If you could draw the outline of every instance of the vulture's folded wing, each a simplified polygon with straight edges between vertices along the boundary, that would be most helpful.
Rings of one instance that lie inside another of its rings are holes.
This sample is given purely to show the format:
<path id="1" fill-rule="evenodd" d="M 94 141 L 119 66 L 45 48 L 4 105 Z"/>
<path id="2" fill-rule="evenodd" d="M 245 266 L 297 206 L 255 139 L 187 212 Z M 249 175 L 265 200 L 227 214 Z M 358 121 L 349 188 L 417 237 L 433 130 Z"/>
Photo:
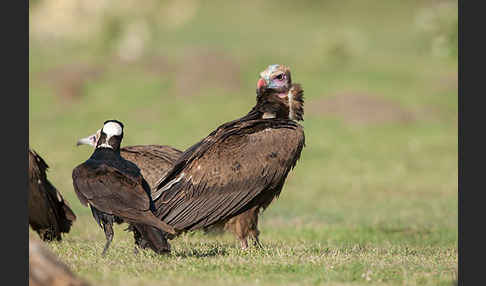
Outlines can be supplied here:
<path id="1" fill-rule="evenodd" d="M 223 130 L 217 130 L 182 154 L 180 158 L 174 165 L 172 170 L 161 181 L 152 192 L 157 216 L 167 223 L 179 229 L 190 230 L 208 226 L 214 223 L 231 217 L 245 210 L 249 203 L 258 196 L 274 190 L 280 191 L 288 172 L 294 167 L 304 145 L 304 135 L 302 127 L 293 121 L 285 120 L 255 120 L 235 124 Z"/>
<path id="2" fill-rule="evenodd" d="M 96 165 L 87 163 L 88 161 L 80 165 L 73 170 L 73 185 L 76 193 L 81 202 L 85 205 L 89 204 L 106 213 L 116 215 L 120 215 L 126 213 L 133 213 L 133 211 L 144 211 L 150 209 L 150 199 L 142 186 L 142 176 L 138 181 L 131 177 L 124 174 L 118 170 L 105 164 L 100 164 Z"/>

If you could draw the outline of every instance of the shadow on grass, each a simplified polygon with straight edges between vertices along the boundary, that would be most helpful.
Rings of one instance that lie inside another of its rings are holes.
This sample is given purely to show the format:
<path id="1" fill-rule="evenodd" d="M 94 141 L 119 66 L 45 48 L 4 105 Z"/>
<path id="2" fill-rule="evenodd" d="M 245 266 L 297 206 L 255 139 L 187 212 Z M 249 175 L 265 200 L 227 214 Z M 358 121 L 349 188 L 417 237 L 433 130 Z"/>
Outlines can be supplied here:
<path id="1" fill-rule="evenodd" d="M 379 225 L 376 229 L 376 230 L 385 234 L 395 234 L 412 235 L 410 236 L 419 235 L 427 235 L 432 233 L 433 232 L 429 229 L 425 229 L 425 228 L 418 229 L 410 227 L 401 227 L 385 226 Z"/>
<path id="2" fill-rule="evenodd" d="M 174 256 L 184 258 L 194 258 L 192 257 L 198 258 L 209 257 L 224 256 L 228 255 L 228 251 L 224 248 L 215 247 L 207 250 L 190 249 L 181 251 L 176 251 L 174 252 Z"/>

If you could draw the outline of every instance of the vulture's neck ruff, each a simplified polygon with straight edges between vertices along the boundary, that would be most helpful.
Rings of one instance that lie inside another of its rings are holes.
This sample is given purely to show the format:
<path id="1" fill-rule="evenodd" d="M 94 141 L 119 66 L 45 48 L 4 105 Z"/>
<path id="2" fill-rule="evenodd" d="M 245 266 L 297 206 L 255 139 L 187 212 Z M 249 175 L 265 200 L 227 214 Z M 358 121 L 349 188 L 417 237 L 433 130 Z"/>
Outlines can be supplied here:
<path id="1" fill-rule="evenodd" d="M 277 91 L 277 90 L 261 88 L 262 89 L 257 90 L 257 103 L 253 109 L 246 115 L 247 119 L 286 119 L 296 121 L 302 121 L 304 112 L 303 107 L 304 100 L 303 99 L 303 91 L 300 84 L 292 84 L 289 90 Z"/>
<path id="2" fill-rule="evenodd" d="M 300 84 L 292 84 L 288 94 L 289 112 L 289 119 L 296 121 L 303 121 L 304 107 L 303 89 L 302 89 Z"/>

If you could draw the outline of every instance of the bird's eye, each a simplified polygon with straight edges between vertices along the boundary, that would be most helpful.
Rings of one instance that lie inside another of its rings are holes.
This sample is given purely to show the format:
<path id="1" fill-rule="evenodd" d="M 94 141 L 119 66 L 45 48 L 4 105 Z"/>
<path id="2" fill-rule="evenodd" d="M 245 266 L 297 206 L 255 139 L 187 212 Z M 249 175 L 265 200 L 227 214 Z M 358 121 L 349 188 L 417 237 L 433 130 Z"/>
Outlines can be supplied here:
<path id="1" fill-rule="evenodd" d="M 285 74 L 280 74 L 275 77 L 275 78 L 279 80 L 283 80 L 285 78 Z"/>

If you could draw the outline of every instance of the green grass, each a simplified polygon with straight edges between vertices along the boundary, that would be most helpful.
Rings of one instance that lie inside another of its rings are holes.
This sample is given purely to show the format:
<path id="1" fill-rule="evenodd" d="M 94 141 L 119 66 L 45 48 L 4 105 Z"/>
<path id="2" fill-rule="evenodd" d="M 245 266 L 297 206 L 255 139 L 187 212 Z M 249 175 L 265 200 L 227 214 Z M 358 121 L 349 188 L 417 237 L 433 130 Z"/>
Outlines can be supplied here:
<path id="1" fill-rule="evenodd" d="M 457 278 L 458 249 L 457 192 L 457 88 L 446 80 L 457 75 L 457 57 L 437 57 L 428 51 L 429 44 L 414 24 L 417 14 L 431 6 L 418 1 L 350 1 L 308 1 L 300 6 L 293 1 L 225 2 L 200 6 L 192 21 L 175 28 L 159 27 L 148 47 L 148 54 L 167 57 L 169 63 L 179 68 L 191 50 L 202 48 L 214 49 L 230 57 L 239 70 L 241 85 L 229 90 L 212 83 L 190 96 L 179 95 L 175 78 L 185 76 L 173 70 L 158 74 L 147 71 L 142 64 L 148 57 L 129 65 L 114 61 L 106 39 L 100 36 L 81 45 L 65 42 L 39 43 L 32 39 L 30 46 L 29 145 L 43 156 L 50 166 L 48 176 L 70 203 L 78 218 L 62 242 L 48 245 L 77 274 L 96 285 L 275 285 L 452 285 Z M 168 256 L 158 256 L 148 250 L 133 255 L 133 238 L 123 230 L 125 226 L 116 226 L 114 241 L 106 258 L 100 256 L 105 240 L 103 232 L 95 223 L 88 208 L 82 206 L 74 194 L 71 177 L 72 169 L 90 156 L 92 148 L 75 146 L 76 139 L 94 133 L 106 119 L 117 118 L 125 124 L 124 145 L 159 143 L 185 149 L 205 136 L 220 124 L 245 114 L 254 104 L 257 73 L 272 63 L 285 63 L 291 67 L 293 80 L 302 84 L 305 90 L 306 106 L 305 122 L 306 146 L 296 167 L 289 176 L 280 197 L 262 215 L 260 221 L 261 239 L 265 249 L 240 250 L 238 242 L 230 235 L 206 235 L 198 232 L 190 233 L 171 241 L 173 252 Z M 417 114 L 414 120 L 400 121 L 393 118 L 379 122 L 348 123 L 349 112 L 336 115 L 307 111 L 334 95 L 347 93 L 367 94 L 391 101 L 401 109 Z M 55 88 L 41 76 L 51 69 L 68 63 L 107 64 L 105 74 L 85 84 L 82 97 L 73 101 L 63 100 L 56 95 Z M 225 70 L 225 65 L 213 68 Z"/>

